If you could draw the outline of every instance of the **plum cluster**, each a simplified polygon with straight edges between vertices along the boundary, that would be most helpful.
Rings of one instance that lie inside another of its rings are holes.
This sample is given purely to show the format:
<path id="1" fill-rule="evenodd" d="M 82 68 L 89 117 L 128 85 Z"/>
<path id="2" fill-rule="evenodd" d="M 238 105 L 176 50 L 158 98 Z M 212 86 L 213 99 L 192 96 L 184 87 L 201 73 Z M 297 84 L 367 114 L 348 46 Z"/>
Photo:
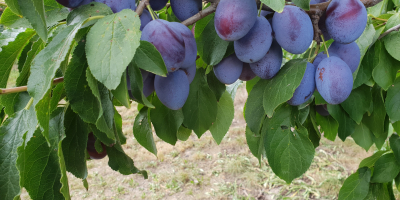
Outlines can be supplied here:
<path id="1" fill-rule="evenodd" d="M 266 11 L 261 11 L 261 16 L 257 16 L 257 6 L 254 0 L 221 0 L 215 14 L 215 29 L 220 38 L 227 41 L 234 41 L 235 54 L 228 57 L 214 67 L 214 72 L 217 78 L 224 84 L 231 84 L 239 79 L 248 80 L 257 76 L 263 79 L 271 79 L 278 73 L 282 65 L 283 49 L 292 54 L 303 54 L 310 46 L 314 37 L 314 30 L 312 22 L 308 14 L 298 6 L 286 5 L 282 13 L 274 13 Z M 367 10 L 360 0 L 332 0 L 325 15 L 320 19 L 319 26 L 325 40 L 333 39 L 334 41 L 328 51 L 319 54 L 313 63 L 308 63 L 301 83 L 288 103 L 292 105 L 300 105 L 308 101 L 316 89 L 329 104 L 339 104 L 346 100 L 350 94 L 353 86 L 353 80 L 352 73 L 357 70 L 360 60 L 360 49 L 355 42 L 361 35 L 367 23 Z M 312 0 L 309 4 L 316 4 L 326 2 L 328 0 Z"/>

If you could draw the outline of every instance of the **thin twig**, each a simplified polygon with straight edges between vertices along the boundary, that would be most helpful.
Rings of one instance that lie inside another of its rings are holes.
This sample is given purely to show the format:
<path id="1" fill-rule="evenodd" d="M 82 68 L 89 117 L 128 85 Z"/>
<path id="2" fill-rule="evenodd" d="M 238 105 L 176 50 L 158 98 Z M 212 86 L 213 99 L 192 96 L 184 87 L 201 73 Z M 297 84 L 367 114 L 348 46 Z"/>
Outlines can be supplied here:
<path id="1" fill-rule="evenodd" d="M 20 86 L 22 87 L 18 87 L 6 89 L 0 89 L 0 95 L 16 93 L 24 92 L 28 90 L 27 86 Z M 53 80 L 53 84 L 55 85 L 64 81 L 64 79 L 62 76 L 61 78 L 57 78 Z"/>
<path id="2" fill-rule="evenodd" d="M 391 28 L 382 34 L 378 39 L 381 39 L 390 33 L 395 31 L 399 31 L 400 29 L 400 23 L 399 25 L 395 25 L 397 26 Z"/>
<path id="3" fill-rule="evenodd" d="M 195 15 L 186 20 L 182 22 L 183 25 L 188 26 L 189 26 L 204 18 L 209 15 L 215 12 L 218 5 L 218 3 L 211 3 L 211 5 L 205 9 L 201 11 Z"/>
<path id="4" fill-rule="evenodd" d="M 136 10 L 136 13 L 140 16 L 143 12 L 143 11 L 145 8 L 148 3 L 149 5 L 149 0 L 142 0 L 139 4 Z"/>

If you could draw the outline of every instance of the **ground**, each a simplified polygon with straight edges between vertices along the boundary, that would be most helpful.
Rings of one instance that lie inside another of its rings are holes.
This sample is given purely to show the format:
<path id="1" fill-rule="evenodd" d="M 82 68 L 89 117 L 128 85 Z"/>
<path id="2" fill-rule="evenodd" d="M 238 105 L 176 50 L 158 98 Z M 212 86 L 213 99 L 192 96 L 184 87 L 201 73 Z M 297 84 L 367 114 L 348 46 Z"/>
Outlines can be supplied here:
<path id="1" fill-rule="evenodd" d="M 162 141 L 154 134 L 158 151 L 157 157 L 147 151 L 137 143 L 132 132 L 133 121 L 137 113 L 135 102 L 130 110 L 121 107 L 117 109 L 123 117 L 123 131 L 128 140 L 124 148 L 127 154 L 135 160 L 135 165 L 140 169 L 147 170 L 150 178 L 146 180 L 140 175 L 123 176 L 109 168 L 107 164 L 108 159 L 89 161 L 88 166 L 89 173 L 88 178 L 89 188 L 87 192 L 83 185 L 82 180 L 75 178 L 72 174 L 68 174 L 72 199 L 86 199 L 90 200 L 113 199 L 185 199 L 255 199 L 259 200 L 280 199 L 336 199 L 341 186 L 346 178 L 351 174 L 356 171 L 361 160 L 371 155 L 376 148 L 372 148 L 367 152 L 355 144 L 350 137 L 344 143 L 338 139 L 333 142 L 326 139 L 321 139 L 321 145 L 317 148 L 314 160 L 309 170 L 301 177 L 294 180 L 292 184 L 287 184 L 273 173 L 266 160 L 260 164 L 256 158 L 252 156 L 247 146 L 245 136 L 245 121 L 243 117 L 243 109 L 247 96 L 245 87 L 241 86 L 238 90 L 235 102 L 235 118 L 231 127 L 221 144 L 217 145 L 208 131 L 199 139 L 194 134 L 185 142 L 180 142 L 173 146 Z M 29 199 L 25 191 L 21 199 Z"/>

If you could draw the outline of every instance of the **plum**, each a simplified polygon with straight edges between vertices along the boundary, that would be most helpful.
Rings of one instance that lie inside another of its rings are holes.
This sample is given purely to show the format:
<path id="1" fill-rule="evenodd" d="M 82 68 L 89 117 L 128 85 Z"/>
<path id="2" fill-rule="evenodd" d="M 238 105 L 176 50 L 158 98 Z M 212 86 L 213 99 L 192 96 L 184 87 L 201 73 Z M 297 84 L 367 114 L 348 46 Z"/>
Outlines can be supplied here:
<path id="1" fill-rule="evenodd" d="M 245 81 L 249 81 L 256 77 L 256 75 L 254 73 L 251 69 L 250 64 L 246 63 L 244 63 L 242 72 L 239 78 L 240 80 Z"/>
<path id="2" fill-rule="evenodd" d="M 356 70 L 357 70 L 360 63 L 361 55 L 359 46 L 354 42 L 347 44 L 342 44 L 336 41 L 332 43 L 332 45 L 328 48 L 329 53 L 340 58 L 341 59 L 349 66 L 353 74 Z"/>
<path id="3" fill-rule="evenodd" d="M 153 44 L 160 53 L 166 65 L 168 72 L 172 72 L 177 70 L 181 67 L 185 60 L 185 44 L 184 40 L 182 36 L 179 32 L 175 30 L 174 26 L 170 25 L 172 23 L 161 19 L 157 19 L 150 22 L 146 25 L 142 32 L 141 40 L 147 41 Z"/>
<path id="4" fill-rule="evenodd" d="M 183 107 L 188 97 L 189 93 L 189 83 L 188 78 L 186 74 L 183 70 L 179 70 L 170 73 L 165 77 L 161 77 L 156 75 L 154 83 L 155 90 L 160 101 L 167 107 L 173 110 L 177 110 Z"/>
<path id="5" fill-rule="evenodd" d="M 330 113 L 328 111 L 327 104 L 323 104 L 325 105 L 315 105 L 315 109 L 317 113 L 318 111 L 318 115 L 319 113 L 320 115 L 325 117 L 330 116 Z"/>
<path id="6" fill-rule="evenodd" d="M 190 85 L 193 81 L 195 77 L 197 68 L 196 69 L 196 65 L 195 63 L 191 66 L 193 67 L 184 68 L 180 69 L 183 70 L 185 72 L 188 78 L 189 83 Z"/>
<path id="7" fill-rule="evenodd" d="M 144 79 L 143 86 L 143 92 L 146 97 L 150 96 L 155 90 L 154 86 L 155 74 L 149 73 L 149 74 L 145 80 Z"/>
<path id="8" fill-rule="evenodd" d="M 367 11 L 363 3 L 359 0 L 332 0 L 327 9 L 326 14 L 326 19 L 325 23 L 329 34 L 334 40 L 340 43 L 347 44 L 353 42 L 361 36 L 367 24 Z"/>
<path id="9" fill-rule="evenodd" d="M 310 5 L 322 3 L 329 1 L 327 0 L 311 0 L 310 3 Z"/>
<path id="10" fill-rule="evenodd" d="M 302 104 L 306 102 L 310 99 L 313 94 L 315 90 L 315 78 L 316 68 L 313 64 L 309 63 L 307 63 L 307 65 L 305 73 L 300 84 L 296 90 L 295 91 L 292 98 L 287 103 L 293 106 L 297 106 Z"/>
<path id="11" fill-rule="evenodd" d="M 168 0 L 151 0 L 150 3 L 151 8 L 155 11 L 156 11 L 160 10 L 164 8 L 168 2 Z"/>
<path id="12" fill-rule="evenodd" d="M 197 60 L 197 45 L 194 36 L 189 28 L 184 25 L 180 23 L 175 22 L 171 22 L 171 26 L 175 29 L 174 30 L 180 33 L 184 41 L 185 45 L 185 59 L 183 63 L 182 64 L 181 68 L 189 68 L 193 66 L 194 65 L 195 67 L 196 58 Z"/>
<path id="13" fill-rule="evenodd" d="M 333 38 L 330 36 L 328 31 L 326 27 L 326 14 L 325 14 L 322 16 L 321 17 L 318 23 L 318 26 L 322 33 L 324 37 L 324 40 L 327 41 Z"/>
<path id="14" fill-rule="evenodd" d="M 126 9 L 136 10 L 136 0 L 95 0 L 95 2 L 97 2 L 105 4 L 110 7 L 113 12 L 116 13 L 120 12 L 121 10 Z"/>
<path id="15" fill-rule="evenodd" d="M 214 67 L 214 73 L 219 81 L 224 84 L 231 84 L 237 81 L 239 78 L 242 72 L 243 68 L 243 62 L 240 61 L 235 54 L 233 54 L 223 59 L 220 63 L 215 66 Z"/>
<path id="16" fill-rule="evenodd" d="M 177 18 L 181 21 L 184 21 L 189 18 L 193 16 L 199 12 L 202 8 L 202 0 L 171 0 L 170 2 L 172 10 Z"/>
<path id="17" fill-rule="evenodd" d="M 96 139 L 93 133 L 91 133 L 93 132 L 89 133 L 87 144 L 87 151 L 91 159 L 95 160 L 102 159 L 107 155 L 106 147 L 102 142 L 101 144 L 103 151 L 100 153 L 96 151 L 95 145 Z"/>
<path id="18" fill-rule="evenodd" d="M 327 58 L 327 54 L 326 54 L 323 52 L 319 53 L 315 58 L 313 64 L 315 64 L 313 65 L 317 67 L 322 60 L 326 58 Z"/>
<path id="19" fill-rule="evenodd" d="M 319 92 L 325 101 L 329 103 L 334 105 L 339 104 L 346 100 L 349 96 L 352 90 L 353 86 L 353 78 L 352 73 L 348 65 L 344 61 L 339 58 L 335 56 L 330 57 L 325 59 L 321 61 L 317 68 L 315 76 L 316 86 Z"/>
<path id="20" fill-rule="evenodd" d="M 234 48 L 237 58 L 243 62 L 248 63 L 252 63 L 256 62 L 260 60 L 265 56 L 269 49 L 272 43 L 272 29 L 267 19 L 263 17 L 257 17 L 257 21 L 249 32 L 242 38 L 234 42 Z"/>
<path id="21" fill-rule="evenodd" d="M 283 59 L 283 53 L 281 48 L 278 43 L 274 40 L 269 50 L 265 56 L 259 61 L 254 63 L 251 63 L 250 66 L 253 72 L 258 76 L 263 79 L 270 79 L 274 77 L 279 71 L 281 67 Z"/>
<path id="22" fill-rule="evenodd" d="M 66 7 L 71 8 L 75 8 L 79 6 L 82 2 L 84 0 L 56 0 L 58 3 Z"/>
<path id="23" fill-rule="evenodd" d="M 220 1 L 216 10 L 215 15 L 214 21 L 215 29 L 220 38 L 227 41 L 234 41 L 239 39 L 243 37 L 248 33 L 255 23 L 257 19 L 257 8 L 256 1 L 252 0 L 220 0 Z"/>
<path id="24" fill-rule="evenodd" d="M 141 24 L 140 29 L 142 32 L 144 28 L 151 20 L 152 22 L 152 17 L 149 11 L 145 9 L 144 8 L 142 15 L 140 16 Z"/>
<path id="25" fill-rule="evenodd" d="M 282 13 L 275 13 L 273 19 L 273 29 L 275 34 L 275 38 L 281 47 L 290 53 L 295 54 L 300 54 L 306 51 L 312 43 L 314 34 L 313 27 L 312 23 L 310 18 L 306 12 L 300 8 L 296 6 L 286 5 Z"/>

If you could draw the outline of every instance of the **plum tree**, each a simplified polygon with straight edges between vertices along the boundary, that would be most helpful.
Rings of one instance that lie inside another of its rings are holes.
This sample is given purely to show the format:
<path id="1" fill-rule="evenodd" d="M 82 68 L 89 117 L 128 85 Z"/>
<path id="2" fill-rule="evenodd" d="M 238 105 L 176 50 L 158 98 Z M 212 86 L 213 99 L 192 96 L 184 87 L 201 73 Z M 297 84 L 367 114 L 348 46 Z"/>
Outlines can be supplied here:
<path id="1" fill-rule="evenodd" d="M 238 80 L 242 72 L 243 68 L 243 62 L 240 61 L 235 54 L 232 54 L 221 61 L 218 65 L 214 66 L 214 72 L 217 78 L 221 83 L 226 84 L 231 84 Z"/>
<path id="2" fill-rule="evenodd" d="M 322 60 L 317 69 L 315 76 L 316 86 L 319 92 L 326 102 L 334 105 L 339 104 L 346 100 L 349 96 L 352 90 L 353 84 L 353 78 L 351 70 L 345 62 L 339 58 L 334 56 L 332 56 L 323 60 Z"/>
<path id="3" fill-rule="evenodd" d="M 227 41 L 234 41 L 239 39 L 243 37 L 248 33 L 255 23 L 257 19 L 257 6 L 255 0 L 221 0 L 219 3 L 215 13 L 214 23 L 215 25 L 215 29 L 220 38 Z"/>
<path id="4" fill-rule="evenodd" d="M 149 11 L 147 10 L 143 10 L 143 12 L 141 16 L 140 17 L 141 24 L 140 29 L 142 32 L 144 28 L 151 20 L 152 22 L 152 17 Z"/>
<path id="5" fill-rule="evenodd" d="M 102 159 L 107 156 L 106 146 L 102 143 L 101 144 L 102 148 L 102 152 L 98 153 L 95 147 L 96 138 L 92 132 L 88 135 L 87 147 L 87 151 L 90 157 L 90 159 L 96 160 L 98 159 Z"/>
<path id="6" fill-rule="evenodd" d="M 318 113 L 319 114 L 322 116 L 327 117 L 325 116 L 330 116 L 330 113 L 328 112 L 327 105 L 325 104 L 321 105 L 315 105 L 315 109 Z"/>
<path id="7" fill-rule="evenodd" d="M 168 0 L 152 0 L 149 2 L 152 9 L 156 11 L 160 10 L 164 8 L 168 2 Z"/>
<path id="8" fill-rule="evenodd" d="M 338 57 L 344 61 L 350 68 L 353 74 L 356 71 L 359 65 L 361 57 L 360 49 L 358 45 L 354 42 L 347 44 L 342 44 L 338 42 L 334 41 L 331 45 L 328 50 L 330 55 L 331 54 Z"/>
<path id="9" fill-rule="evenodd" d="M 365 7 L 360 0 L 332 0 L 327 9 L 326 14 L 326 19 L 325 24 L 330 36 L 337 42 L 341 43 L 346 44 L 353 42 L 360 37 L 364 30 L 366 26 L 367 22 L 367 12 Z"/>
<path id="10" fill-rule="evenodd" d="M 263 79 L 270 79 L 274 77 L 279 71 L 281 67 L 282 63 L 283 53 L 281 48 L 278 43 L 274 40 L 273 41 L 269 50 L 265 56 L 259 61 L 254 63 L 251 63 L 250 66 L 253 72 L 258 76 Z"/>
<path id="11" fill-rule="evenodd" d="M 287 5 L 284 9 L 282 13 L 275 13 L 273 19 L 273 30 L 275 33 L 275 38 L 281 47 L 287 51 L 294 54 L 300 54 L 306 51 L 311 44 L 313 40 L 314 33 L 312 23 L 310 18 L 305 11 L 300 8 L 295 6 Z"/>
<path id="12" fill-rule="evenodd" d="M 176 31 L 181 35 L 184 41 L 185 49 L 185 59 L 183 63 L 182 64 L 181 68 L 189 68 L 195 66 L 195 64 L 197 56 L 197 44 L 193 34 L 191 30 L 183 24 L 175 22 L 172 22 L 171 25 L 174 29 Z"/>
<path id="13" fill-rule="evenodd" d="M 171 72 L 165 77 L 158 76 L 156 75 L 154 83 L 155 90 L 160 101 L 167 107 L 173 110 L 177 110 L 183 107 L 188 97 L 189 93 L 189 83 L 188 78 L 185 72 L 181 70 L 174 71 L 176 72 Z"/>
<path id="14" fill-rule="evenodd" d="M 136 0 L 95 0 L 95 2 L 103 3 L 110 7 L 113 12 L 116 13 L 120 12 L 121 10 L 126 9 L 136 10 Z"/>
<path id="15" fill-rule="evenodd" d="M 295 91 L 292 98 L 287 103 L 293 106 L 297 106 L 302 104 L 306 102 L 310 99 L 313 94 L 315 90 L 315 79 L 316 67 L 311 63 L 307 63 L 307 65 L 305 73 L 300 84 Z"/>
<path id="16" fill-rule="evenodd" d="M 142 32 L 141 40 L 147 41 L 151 43 L 155 46 L 162 56 L 166 65 L 168 71 L 171 72 L 178 70 L 182 65 L 185 60 L 185 44 L 184 40 L 179 32 L 175 31 L 173 27 L 170 22 L 161 19 L 157 19 L 152 21 L 146 25 Z"/>
<path id="17" fill-rule="evenodd" d="M 245 81 L 249 81 L 255 78 L 256 76 L 252 70 L 250 66 L 251 65 L 247 63 L 243 63 L 243 69 L 241 74 L 239 78 L 240 80 Z"/>
<path id="18" fill-rule="evenodd" d="M 234 48 L 237 58 L 243 62 L 248 63 L 252 63 L 256 62 L 260 60 L 265 56 L 269 49 L 271 45 L 272 41 L 272 30 L 270 25 L 267 19 L 263 17 L 257 17 L 257 21 L 249 32 L 242 38 L 234 42 Z"/>
<path id="19" fill-rule="evenodd" d="M 66 7 L 71 8 L 76 8 L 76 7 L 80 6 L 80 4 L 84 1 L 82 0 L 57 0 L 58 3 Z"/>
<path id="20" fill-rule="evenodd" d="M 202 0 L 171 0 L 170 2 L 172 10 L 177 18 L 181 21 L 184 21 L 189 18 L 193 16 L 199 12 L 202 8 Z"/>

